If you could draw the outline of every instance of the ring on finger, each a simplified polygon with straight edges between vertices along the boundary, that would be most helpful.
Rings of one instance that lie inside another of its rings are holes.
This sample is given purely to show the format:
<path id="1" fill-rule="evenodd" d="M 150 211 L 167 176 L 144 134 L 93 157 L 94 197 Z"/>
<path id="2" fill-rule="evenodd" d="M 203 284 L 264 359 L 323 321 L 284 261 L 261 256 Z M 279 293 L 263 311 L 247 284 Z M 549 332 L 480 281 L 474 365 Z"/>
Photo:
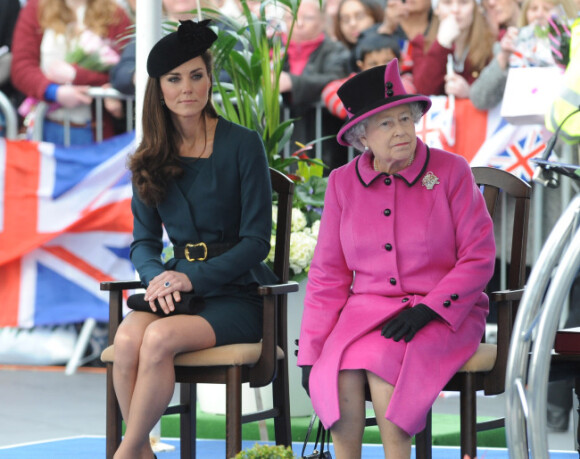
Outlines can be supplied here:
<path id="1" fill-rule="evenodd" d="M 164 287 L 167 288 L 171 286 L 169 285 L 171 285 L 169 281 L 167 281 L 164 283 Z"/>

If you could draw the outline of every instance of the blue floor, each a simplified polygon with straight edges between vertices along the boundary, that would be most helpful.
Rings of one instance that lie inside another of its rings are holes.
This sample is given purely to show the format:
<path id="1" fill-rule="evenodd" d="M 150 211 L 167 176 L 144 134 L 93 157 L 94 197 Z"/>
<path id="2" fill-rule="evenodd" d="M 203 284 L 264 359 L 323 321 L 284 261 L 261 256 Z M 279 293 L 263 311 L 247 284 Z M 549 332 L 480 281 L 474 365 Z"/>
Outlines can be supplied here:
<path id="1" fill-rule="evenodd" d="M 105 437 L 75 437 L 48 441 L 4 447 L 0 447 L 0 458 L 13 459 L 45 459 L 49 458 L 70 459 L 103 459 L 105 455 Z M 208 458 L 217 459 L 225 456 L 225 442 L 221 440 L 197 440 L 197 458 Z M 478 451 L 478 458 L 483 459 L 508 459 L 507 449 L 493 448 L 483 448 Z M 455 447 L 433 447 L 433 459 L 441 459 L 460 458 L 459 449 Z M 363 445 L 363 459 L 383 459 L 383 451 L 381 445 Z M 173 445 L 177 448 L 173 451 L 158 453 L 158 459 L 179 459 L 179 441 L 175 439 L 165 439 L 161 442 Z M 579 454 L 572 452 L 550 452 L 550 459 L 577 459 Z M 293 448 L 296 457 L 301 453 L 302 444 L 294 443 Z M 252 441 L 244 441 L 242 447 L 247 448 L 251 447 L 256 443 Z M 415 458 L 414 449 L 410 457 Z"/>

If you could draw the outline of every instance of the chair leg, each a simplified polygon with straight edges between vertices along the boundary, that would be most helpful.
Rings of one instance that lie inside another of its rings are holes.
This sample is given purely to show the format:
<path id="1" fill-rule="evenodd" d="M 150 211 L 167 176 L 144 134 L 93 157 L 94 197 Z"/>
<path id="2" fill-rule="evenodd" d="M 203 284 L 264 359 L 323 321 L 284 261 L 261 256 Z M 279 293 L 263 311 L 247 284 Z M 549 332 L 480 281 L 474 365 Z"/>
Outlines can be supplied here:
<path id="1" fill-rule="evenodd" d="M 419 432 L 415 437 L 416 459 L 432 459 L 432 410 L 429 410 L 426 419 L 426 425 L 423 431 Z"/>
<path id="2" fill-rule="evenodd" d="M 291 446 L 292 444 L 289 397 L 288 374 L 287 364 L 282 360 L 278 366 L 278 370 L 277 375 L 272 384 L 273 398 L 273 406 L 279 410 L 279 414 L 274 419 L 275 436 L 276 444 L 280 445 Z"/>
<path id="3" fill-rule="evenodd" d="M 196 391 L 197 387 L 195 383 L 180 383 L 180 405 L 185 406 L 185 411 L 180 413 L 180 441 L 181 459 L 194 459 L 196 456 L 196 417 L 197 400 Z"/>
<path id="4" fill-rule="evenodd" d="M 122 419 L 120 409 L 116 397 L 113 384 L 112 373 L 113 367 L 112 363 L 107 363 L 106 384 L 106 459 L 112 459 L 121 442 L 122 436 Z"/>
<path id="5" fill-rule="evenodd" d="M 476 396 L 474 376 L 467 372 L 462 374 L 463 382 L 463 387 L 460 393 L 460 426 L 461 448 L 461 455 L 462 459 L 466 454 L 470 458 L 475 458 L 477 453 L 477 441 L 476 418 Z"/>
<path id="6" fill-rule="evenodd" d="M 226 384 L 226 459 L 234 457 L 241 449 L 241 419 L 242 399 L 241 394 L 242 390 L 241 383 L 241 367 L 237 366 L 232 366 L 227 369 Z"/>

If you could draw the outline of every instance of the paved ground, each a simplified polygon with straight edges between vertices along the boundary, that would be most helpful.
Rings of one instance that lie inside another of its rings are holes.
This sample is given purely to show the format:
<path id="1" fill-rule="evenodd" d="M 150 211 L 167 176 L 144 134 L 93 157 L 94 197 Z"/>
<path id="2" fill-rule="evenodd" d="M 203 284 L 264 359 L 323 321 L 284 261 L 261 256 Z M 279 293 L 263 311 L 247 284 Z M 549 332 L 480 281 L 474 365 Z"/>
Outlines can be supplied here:
<path id="1" fill-rule="evenodd" d="M 104 369 L 94 368 L 81 368 L 76 374 L 66 376 L 62 367 L 41 367 L 24 369 L 20 367 L 0 366 L 0 446 L 2 446 L 81 435 L 105 435 L 105 376 Z M 575 450 L 572 421 L 567 433 L 549 433 L 549 449 L 569 451 Z M 479 402 L 479 412 L 483 415 L 501 415 L 504 411 L 504 401 L 502 396 L 494 397 L 487 397 L 485 402 Z M 458 397 L 441 397 L 434 406 L 434 413 L 458 413 Z"/>

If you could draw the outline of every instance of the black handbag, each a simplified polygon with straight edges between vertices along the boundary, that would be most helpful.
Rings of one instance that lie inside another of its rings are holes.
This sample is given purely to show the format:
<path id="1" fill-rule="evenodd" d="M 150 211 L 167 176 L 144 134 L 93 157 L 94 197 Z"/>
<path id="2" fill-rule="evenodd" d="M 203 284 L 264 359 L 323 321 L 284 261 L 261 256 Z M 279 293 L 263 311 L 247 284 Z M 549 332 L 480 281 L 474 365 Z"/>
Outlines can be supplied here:
<path id="1" fill-rule="evenodd" d="M 138 311 L 150 312 L 162 317 L 164 317 L 181 314 L 195 315 L 202 311 L 205 305 L 203 297 L 197 296 L 192 293 L 185 293 L 181 292 L 181 302 L 174 301 L 175 309 L 170 314 L 166 314 L 161 308 L 157 300 L 155 300 L 157 311 L 152 311 L 149 302 L 144 300 L 144 294 L 142 293 L 132 295 L 127 298 L 127 306 L 131 309 Z"/>
<path id="2" fill-rule="evenodd" d="M 315 412 L 312 417 L 307 431 L 302 449 L 301 456 L 302 459 L 332 459 L 332 456 L 330 452 L 330 432 L 325 429 Z M 315 424 L 318 419 L 317 431 L 312 453 L 308 454 L 305 454 L 306 449 Z M 320 450 L 318 450 L 319 444 L 320 446 Z"/>

